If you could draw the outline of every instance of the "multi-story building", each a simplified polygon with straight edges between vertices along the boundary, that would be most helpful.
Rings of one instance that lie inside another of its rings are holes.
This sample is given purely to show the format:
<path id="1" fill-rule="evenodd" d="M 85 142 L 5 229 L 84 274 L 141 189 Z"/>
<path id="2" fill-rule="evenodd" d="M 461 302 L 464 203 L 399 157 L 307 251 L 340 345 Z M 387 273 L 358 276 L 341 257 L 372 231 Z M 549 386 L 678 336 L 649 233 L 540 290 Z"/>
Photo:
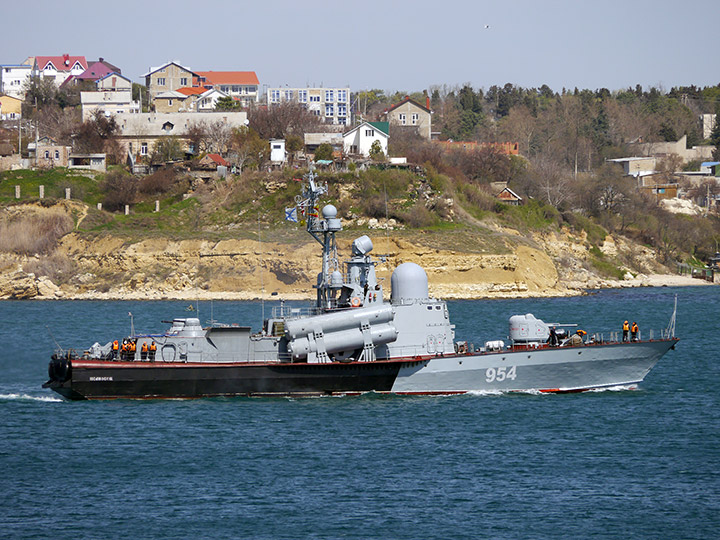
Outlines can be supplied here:
<path id="1" fill-rule="evenodd" d="M 33 65 L 29 64 L 6 64 L 0 66 L 0 94 L 5 94 L 20 99 L 24 99 L 24 89 L 25 81 L 31 77 Z"/>
<path id="2" fill-rule="evenodd" d="M 183 87 L 188 87 L 193 85 L 194 78 L 199 77 L 196 73 L 174 61 L 172 61 L 157 67 L 151 67 L 147 73 L 143 75 L 151 103 L 157 95 L 171 91 L 175 91 Z"/>
<path id="3" fill-rule="evenodd" d="M 140 101 L 132 101 L 132 94 L 131 90 L 109 90 L 105 91 L 81 92 L 82 120 L 85 121 L 92 117 L 96 111 L 100 111 L 106 115 L 111 115 L 127 113 L 140 113 Z"/>
<path id="4" fill-rule="evenodd" d="M 246 108 L 258 101 L 258 95 L 259 81 L 255 71 L 198 71 L 194 85 L 208 89 L 214 89 L 218 90 L 224 94 L 233 98 L 240 102 L 241 106 Z"/>
<path id="5" fill-rule="evenodd" d="M 426 96 L 426 103 L 424 106 L 407 96 L 403 100 L 384 111 L 382 115 L 383 119 L 392 125 L 414 130 L 422 137 L 429 140 L 431 139 L 431 118 L 432 112 L 430 108 L 429 98 Z"/>
<path id="6" fill-rule="evenodd" d="M 350 88 L 300 88 L 278 87 L 267 89 L 267 102 L 269 106 L 290 102 L 298 103 L 302 105 L 315 115 L 320 117 L 324 123 L 338 124 L 347 126 L 351 124 Z"/>

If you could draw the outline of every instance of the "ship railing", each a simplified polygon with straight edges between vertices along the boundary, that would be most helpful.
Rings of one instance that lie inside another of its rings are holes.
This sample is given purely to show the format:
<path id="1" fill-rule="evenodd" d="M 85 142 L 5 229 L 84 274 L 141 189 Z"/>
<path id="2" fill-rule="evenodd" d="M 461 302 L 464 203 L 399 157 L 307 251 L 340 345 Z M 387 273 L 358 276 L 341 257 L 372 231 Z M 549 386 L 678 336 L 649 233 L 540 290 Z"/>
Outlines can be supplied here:
<path id="1" fill-rule="evenodd" d="M 284 318 L 285 319 L 295 319 L 309 316 L 319 314 L 320 310 L 314 306 L 297 307 L 283 306 L 282 305 L 273 307 L 272 312 L 272 317 L 276 319 Z"/>

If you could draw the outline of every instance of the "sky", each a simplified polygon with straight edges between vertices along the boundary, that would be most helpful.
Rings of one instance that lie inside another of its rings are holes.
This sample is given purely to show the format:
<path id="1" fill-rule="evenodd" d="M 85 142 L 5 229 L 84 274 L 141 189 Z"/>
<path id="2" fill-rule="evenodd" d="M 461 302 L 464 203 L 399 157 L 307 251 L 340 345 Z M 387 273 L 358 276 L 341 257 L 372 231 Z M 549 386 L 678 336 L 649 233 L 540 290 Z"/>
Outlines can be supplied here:
<path id="1" fill-rule="evenodd" d="M 121 68 L 124 75 L 139 83 L 149 68 L 174 60 L 193 70 L 256 71 L 262 88 L 266 86 L 349 86 L 354 91 L 376 88 L 391 92 L 413 92 L 438 86 L 451 88 L 468 83 L 477 89 L 509 83 L 524 87 L 539 87 L 545 83 L 554 90 L 581 88 L 618 90 L 639 85 L 667 90 L 680 85 L 712 86 L 720 83 L 720 56 L 717 43 L 720 0 L 678 2 L 665 0 L 546 1 L 416 0 L 412 2 L 367 0 L 357 2 L 306 0 L 237 1 L 201 0 L 95 2 L 34 0 L 32 10 L 21 2 L 6 2 L 0 11 L 0 64 L 21 63 L 29 56 L 56 55 L 84 55 L 89 61 L 101 57 Z"/>

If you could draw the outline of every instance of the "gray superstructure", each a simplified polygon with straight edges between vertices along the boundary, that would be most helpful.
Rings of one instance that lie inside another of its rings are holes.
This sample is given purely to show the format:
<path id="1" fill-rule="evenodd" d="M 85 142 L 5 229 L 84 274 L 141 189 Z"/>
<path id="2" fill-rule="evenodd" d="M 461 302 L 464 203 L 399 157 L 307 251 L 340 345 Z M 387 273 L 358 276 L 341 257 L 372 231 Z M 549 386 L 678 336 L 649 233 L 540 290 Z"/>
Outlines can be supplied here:
<path id="1" fill-rule="evenodd" d="M 96 344 L 80 354 L 69 351 L 54 355 L 50 365 L 50 381 L 45 385 L 70 398 L 147 397 L 190 397 L 224 395 L 294 395 L 375 392 L 418 394 L 506 391 L 573 391 L 639 383 L 665 352 L 675 345 L 674 318 L 660 339 L 626 343 L 567 333 L 568 325 L 548 324 L 530 314 L 512 316 L 509 321 L 510 344 L 501 340 L 489 341 L 480 347 L 456 341 L 446 302 L 429 297 L 427 274 L 417 263 L 402 263 L 392 273 L 390 302 L 384 301 L 382 284 L 376 277 L 371 238 L 363 236 L 354 240 L 350 259 L 340 264 L 334 235 L 343 229 L 335 207 L 327 204 L 317 216 L 316 204 L 328 187 L 317 182 L 311 170 L 297 207 L 307 216 L 307 231 L 322 245 L 322 268 L 316 280 L 317 300 L 307 311 L 280 305 L 255 333 L 248 327 L 217 325 L 203 328 L 198 318 L 174 318 L 171 328 L 162 334 L 134 335 L 126 338 L 129 350 L 114 351 L 113 343 Z"/>

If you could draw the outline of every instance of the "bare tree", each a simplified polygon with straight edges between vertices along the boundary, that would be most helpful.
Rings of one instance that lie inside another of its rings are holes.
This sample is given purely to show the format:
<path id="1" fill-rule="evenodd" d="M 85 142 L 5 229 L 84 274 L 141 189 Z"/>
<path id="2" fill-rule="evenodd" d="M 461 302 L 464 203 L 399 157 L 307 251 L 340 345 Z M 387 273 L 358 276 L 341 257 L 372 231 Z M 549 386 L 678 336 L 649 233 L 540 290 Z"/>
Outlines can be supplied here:
<path id="1" fill-rule="evenodd" d="M 226 123 L 221 120 L 216 120 L 216 121 L 209 123 L 206 128 L 206 148 L 208 152 L 212 152 L 221 153 L 225 152 L 232 136 L 232 129 Z"/>
<path id="2" fill-rule="evenodd" d="M 303 135 L 317 128 L 321 125 L 319 118 L 297 103 L 286 102 L 263 108 L 256 108 L 251 110 L 249 114 L 249 124 L 263 139 L 278 138 L 284 138 L 291 134 Z"/>
<path id="3" fill-rule="evenodd" d="M 207 123 L 204 121 L 190 121 L 183 137 L 186 139 L 196 155 L 205 152 L 207 147 L 208 129 Z"/>

